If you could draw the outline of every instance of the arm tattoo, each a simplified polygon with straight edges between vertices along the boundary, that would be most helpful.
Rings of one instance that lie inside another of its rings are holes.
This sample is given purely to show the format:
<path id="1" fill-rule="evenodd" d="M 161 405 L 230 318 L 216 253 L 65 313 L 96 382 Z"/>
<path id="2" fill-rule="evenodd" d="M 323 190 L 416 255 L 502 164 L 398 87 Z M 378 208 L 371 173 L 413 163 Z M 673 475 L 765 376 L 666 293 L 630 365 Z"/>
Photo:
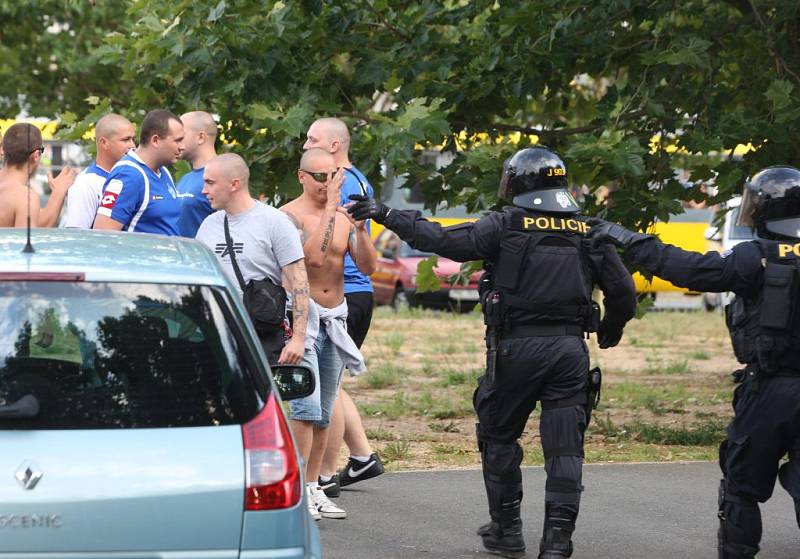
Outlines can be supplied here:
<path id="1" fill-rule="evenodd" d="M 308 232 L 304 229 L 302 225 L 296 217 L 290 212 L 286 210 L 281 210 L 287 215 L 298 231 L 301 240 L 301 244 L 305 244 L 305 243 L 309 236 Z"/>
<path id="2" fill-rule="evenodd" d="M 324 235 L 321 247 L 321 251 L 324 252 L 326 251 L 330 243 L 333 232 L 335 221 L 335 213 L 329 220 L 325 228 Z"/>
<path id="3" fill-rule="evenodd" d="M 355 226 L 351 226 L 348 241 L 348 247 L 352 257 L 355 258 L 357 253 L 358 245 L 357 232 Z"/>
<path id="4" fill-rule="evenodd" d="M 284 268 L 284 274 L 291 286 L 293 303 L 293 328 L 297 334 L 304 337 L 306 332 L 308 317 L 309 294 L 310 290 L 304 260 L 300 259 Z"/>

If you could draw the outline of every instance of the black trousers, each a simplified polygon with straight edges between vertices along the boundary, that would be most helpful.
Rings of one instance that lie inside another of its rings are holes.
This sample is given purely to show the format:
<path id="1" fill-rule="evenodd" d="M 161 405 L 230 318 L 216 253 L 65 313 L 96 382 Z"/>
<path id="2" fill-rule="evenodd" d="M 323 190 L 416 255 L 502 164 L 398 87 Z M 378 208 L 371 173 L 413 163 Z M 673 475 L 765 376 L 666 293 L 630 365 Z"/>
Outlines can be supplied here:
<path id="1" fill-rule="evenodd" d="M 720 508 L 722 522 L 720 528 L 720 557 L 750 557 L 758 551 L 762 533 L 762 523 L 758 504 L 771 498 L 777 477 L 794 500 L 800 528 L 800 376 L 778 376 L 759 380 L 748 379 L 736 388 L 734 399 L 734 418 L 726 429 L 727 437 L 720 447 L 720 464 L 723 475 Z M 779 462 L 788 452 L 789 460 L 779 467 Z"/>
<path id="2" fill-rule="evenodd" d="M 354 292 L 345 294 L 345 298 L 347 302 L 348 308 L 347 327 L 348 333 L 359 349 L 362 345 L 370 327 L 374 306 L 373 292 Z"/>
<path id="3" fill-rule="evenodd" d="M 586 426 L 585 404 L 574 403 L 585 392 L 589 366 L 588 350 L 582 338 L 575 335 L 505 339 L 499 343 L 495 381 L 491 385 L 485 376 L 481 378 L 474 396 L 474 405 L 478 420 L 477 433 L 482 454 L 484 478 L 491 518 L 502 524 L 510 519 L 504 517 L 514 508 L 513 503 L 522 499 L 521 465 L 523 453 L 518 441 L 538 400 L 543 402 L 540 429 L 547 479 L 545 491 L 546 513 L 574 520 L 578 513 L 582 482 L 583 445 Z"/>

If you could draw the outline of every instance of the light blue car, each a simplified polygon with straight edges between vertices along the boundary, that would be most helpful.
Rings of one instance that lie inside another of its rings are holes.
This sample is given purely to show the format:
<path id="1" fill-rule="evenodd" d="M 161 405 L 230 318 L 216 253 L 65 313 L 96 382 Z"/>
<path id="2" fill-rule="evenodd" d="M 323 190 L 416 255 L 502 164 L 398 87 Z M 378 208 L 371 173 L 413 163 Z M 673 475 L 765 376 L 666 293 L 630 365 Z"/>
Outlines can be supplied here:
<path id="1" fill-rule="evenodd" d="M 300 459 L 283 412 L 278 386 L 287 400 L 313 391 L 308 371 L 297 368 L 282 369 L 272 379 L 260 346 L 236 292 L 210 252 L 195 241 L 144 234 L 34 229 L 31 236 L 34 253 L 24 253 L 26 230 L 0 229 L 0 559 L 102 558 L 107 559 L 217 559 L 320 558 L 319 532 L 307 512 Z"/>

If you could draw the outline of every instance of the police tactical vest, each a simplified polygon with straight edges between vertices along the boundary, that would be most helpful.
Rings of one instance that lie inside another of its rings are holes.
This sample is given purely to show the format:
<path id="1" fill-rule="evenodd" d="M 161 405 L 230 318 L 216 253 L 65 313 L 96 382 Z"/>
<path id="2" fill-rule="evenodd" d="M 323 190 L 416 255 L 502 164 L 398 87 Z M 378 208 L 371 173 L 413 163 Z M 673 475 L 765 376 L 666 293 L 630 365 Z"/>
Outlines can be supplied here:
<path id="1" fill-rule="evenodd" d="M 762 289 L 754 294 L 738 295 L 726 308 L 726 322 L 730 332 L 735 355 L 740 362 L 756 367 L 759 373 L 766 376 L 782 373 L 800 374 L 800 314 L 797 310 L 800 293 L 800 245 L 777 241 L 758 240 L 766 262 Z"/>
<path id="2" fill-rule="evenodd" d="M 552 324 L 577 325 L 587 329 L 592 311 L 592 291 L 593 285 L 589 262 L 582 242 L 589 228 L 580 215 L 572 215 L 565 217 L 530 212 L 519 208 L 509 208 L 505 210 L 507 227 L 500 242 L 500 251 L 494 262 L 493 273 L 493 288 L 501 293 L 506 323 L 513 325 L 547 323 Z"/>

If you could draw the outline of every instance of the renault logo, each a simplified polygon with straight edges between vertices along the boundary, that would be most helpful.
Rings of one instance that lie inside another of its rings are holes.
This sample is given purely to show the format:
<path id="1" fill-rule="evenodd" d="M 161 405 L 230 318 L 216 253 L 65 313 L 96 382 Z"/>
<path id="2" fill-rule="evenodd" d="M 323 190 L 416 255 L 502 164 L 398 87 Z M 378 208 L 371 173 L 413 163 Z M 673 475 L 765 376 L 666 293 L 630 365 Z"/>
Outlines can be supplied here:
<path id="1" fill-rule="evenodd" d="M 43 476 L 43 472 L 31 461 L 27 460 L 21 464 L 16 472 L 15 477 L 17 481 L 24 490 L 33 490 Z"/>

